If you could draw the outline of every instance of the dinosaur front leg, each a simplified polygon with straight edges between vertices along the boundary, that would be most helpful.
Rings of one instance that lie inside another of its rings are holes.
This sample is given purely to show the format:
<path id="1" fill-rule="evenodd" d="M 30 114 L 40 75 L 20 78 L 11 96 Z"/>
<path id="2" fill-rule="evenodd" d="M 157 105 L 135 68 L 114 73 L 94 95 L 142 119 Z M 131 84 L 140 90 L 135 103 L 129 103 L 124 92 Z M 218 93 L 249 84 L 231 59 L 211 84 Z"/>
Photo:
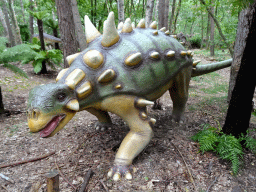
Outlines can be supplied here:
<path id="1" fill-rule="evenodd" d="M 98 122 L 94 125 L 95 129 L 98 130 L 103 131 L 112 125 L 112 122 L 110 117 L 108 113 L 108 112 L 100 110 L 93 108 L 87 108 L 86 110 L 97 117 L 98 118 Z"/>
<path id="2" fill-rule="evenodd" d="M 171 88 L 169 89 L 170 95 L 172 99 L 173 103 L 173 107 L 172 118 L 175 122 L 183 122 L 184 120 L 184 114 L 186 103 L 188 98 L 188 94 L 189 84 L 191 76 L 191 67 L 190 67 L 183 69 L 173 80 L 173 82 Z"/>
<path id="3" fill-rule="evenodd" d="M 136 97 L 130 96 L 117 96 L 109 98 L 105 99 L 102 103 L 102 108 L 118 115 L 126 121 L 130 128 L 130 132 L 126 136 L 120 146 L 115 159 L 115 164 L 108 174 L 109 177 L 113 176 L 113 180 L 119 180 L 123 174 L 127 180 L 132 178 L 132 177 L 130 168 L 133 160 L 147 145 L 152 137 L 153 133 L 151 127 L 155 122 L 155 120 L 148 117 L 146 111 L 146 105 L 154 103 L 143 99 L 136 99 Z"/>

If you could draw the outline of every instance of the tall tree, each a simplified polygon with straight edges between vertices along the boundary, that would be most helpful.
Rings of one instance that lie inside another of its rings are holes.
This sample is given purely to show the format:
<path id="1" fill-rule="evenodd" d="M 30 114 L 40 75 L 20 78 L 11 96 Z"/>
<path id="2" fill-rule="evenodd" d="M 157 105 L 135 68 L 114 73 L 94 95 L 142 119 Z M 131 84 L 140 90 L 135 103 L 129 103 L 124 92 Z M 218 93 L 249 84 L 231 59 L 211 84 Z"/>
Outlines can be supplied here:
<path id="1" fill-rule="evenodd" d="M 227 134 L 231 134 L 237 137 L 242 133 L 246 134 L 246 130 L 248 129 L 251 115 L 252 105 L 252 101 L 254 94 L 256 84 L 256 80 L 255 76 L 256 66 L 253 64 L 255 52 L 253 48 L 256 43 L 256 2 L 255 2 L 240 13 L 236 42 L 235 47 L 235 53 L 233 57 L 233 61 L 231 73 L 231 79 L 230 92 L 231 96 L 224 126 L 223 127 L 223 132 Z"/>
<path id="2" fill-rule="evenodd" d="M 73 17 L 71 1 L 69 0 L 58 0 L 54 1 L 56 2 L 58 16 L 59 26 L 61 37 L 63 48 L 63 50 L 64 58 L 75 53 L 77 53 L 78 49 L 78 44 L 76 40 L 75 30 L 75 26 Z M 64 62 L 64 66 L 68 68 L 68 64 L 65 58 Z"/>
<path id="3" fill-rule="evenodd" d="M 14 27 L 15 31 L 15 35 L 16 43 L 18 44 L 22 44 L 22 41 L 20 32 L 20 28 L 19 28 L 15 13 L 14 14 L 13 4 L 13 0 L 8 0 L 9 9 L 11 18 L 12 19 L 12 23 Z"/>
<path id="4" fill-rule="evenodd" d="M 1 7 L 0 10 L 0 18 L 4 31 L 4 36 L 8 36 L 8 30 L 4 17 Z"/>
<path id="5" fill-rule="evenodd" d="M 215 23 L 220 35 L 223 40 L 225 44 L 228 48 L 231 55 L 233 55 L 233 50 L 232 48 L 228 43 L 223 33 L 219 23 L 218 21 L 214 16 L 210 8 L 206 5 L 205 0 L 200 0 L 200 1 L 205 7 L 207 11 L 211 17 L 214 21 L 214 23 Z"/>
<path id="6" fill-rule="evenodd" d="M 152 21 L 152 17 L 154 5 L 154 0 L 147 0 L 146 11 L 146 27 L 150 27 L 148 26 L 150 25 Z"/>
<path id="7" fill-rule="evenodd" d="M 119 0 L 117 1 L 118 7 L 118 23 L 123 22 L 124 22 L 124 0 Z"/>
<path id="8" fill-rule="evenodd" d="M 1 2 L 0 0 L 3 12 L 5 19 L 6 24 L 8 29 L 9 39 L 9 43 L 10 41 L 11 46 L 15 46 L 15 39 L 13 34 L 12 29 L 10 22 L 8 13 L 6 4 L 5 0 L 1 0 Z"/>
<path id="9" fill-rule="evenodd" d="M 4 107 L 2 95 L 1 86 L 0 87 L 0 115 L 4 113 L 5 112 Z"/>
<path id="10" fill-rule="evenodd" d="M 172 6 L 171 17 L 170 15 L 169 25 L 169 29 L 172 33 L 173 29 L 172 31 L 173 23 L 174 16 L 176 5 L 176 0 L 173 0 Z"/>
<path id="11" fill-rule="evenodd" d="M 214 35 L 215 27 L 213 17 L 211 17 L 210 22 L 211 26 L 210 41 L 210 55 L 212 56 L 216 55 L 214 53 L 214 46 L 215 48 L 214 41 Z M 215 6 L 211 5 L 211 12 L 213 16 L 214 13 L 214 7 Z"/>
<path id="12" fill-rule="evenodd" d="M 175 34 L 176 33 L 177 21 L 180 11 L 181 7 L 182 0 L 179 0 L 179 1 L 176 14 L 175 17 L 173 25 L 173 33 Z"/>
<path id="13" fill-rule="evenodd" d="M 29 18 L 30 32 L 30 41 L 31 43 L 34 33 L 34 25 L 33 27 L 34 18 L 32 14 L 31 13 Z M 29 0 L 29 8 L 30 12 L 33 12 L 33 8 L 34 8 L 33 4 L 33 0 Z"/>
<path id="14" fill-rule="evenodd" d="M 25 17 L 25 13 L 24 9 L 23 0 L 20 0 L 20 5 L 22 13 L 23 18 L 23 22 L 26 23 Z"/>
<path id="15" fill-rule="evenodd" d="M 78 10 L 77 1 L 75 0 L 71 0 L 72 6 L 73 17 L 74 19 L 75 29 L 77 40 L 79 45 L 80 51 L 83 51 L 86 47 L 87 46 L 86 42 L 85 33 L 84 33 L 81 21 L 81 18 Z"/>
<path id="16" fill-rule="evenodd" d="M 165 25 L 164 21 L 165 23 L 165 0 L 159 0 L 158 7 L 158 27 L 159 29 L 166 26 L 163 25 Z"/>
<path id="17" fill-rule="evenodd" d="M 169 0 L 165 0 L 165 11 L 164 15 L 165 13 L 164 18 L 164 25 L 168 31 L 168 25 L 169 11 Z"/>

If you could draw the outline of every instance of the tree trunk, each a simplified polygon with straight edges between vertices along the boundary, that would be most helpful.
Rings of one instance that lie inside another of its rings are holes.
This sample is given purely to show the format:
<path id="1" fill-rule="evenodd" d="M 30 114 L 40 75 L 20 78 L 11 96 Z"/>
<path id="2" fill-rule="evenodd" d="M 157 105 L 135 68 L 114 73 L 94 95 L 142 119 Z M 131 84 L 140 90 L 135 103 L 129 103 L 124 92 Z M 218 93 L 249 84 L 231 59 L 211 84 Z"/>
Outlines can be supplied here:
<path id="1" fill-rule="evenodd" d="M 246 130 L 248 129 L 251 115 L 252 105 L 252 101 L 254 94 L 255 89 L 256 81 L 255 75 L 256 67 L 253 62 L 254 60 L 255 50 L 251 48 L 254 47 L 256 42 L 256 24 L 255 26 L 256 18 L 256 3 L 255 3 L 245 10 L 240 13 L 237 35 L 235 46 L 235 53 L 233 59 L 231 74 L 231 80 L 230 93 L 231 97 L 224 126 L 223 127 L 223 132 L 227 134 L 231 134 L 237 137 L 242 133 L 246 134 Z"/>
<path id="2" fill-rule="evenodd" d="M 164 24 L 165 18 L 165 0 L 159 0 L 158 7 L 158 28 L 161 29 L 161 28 L 166 26 L 164 26 L 165 22 Z"/>
<path id="3" fill-rule="evenodd" d="M 24 1 L 20 0 L 20 4 L 22 12 L 23 19 L 24 25 L 26 22 L 25 18 L 24 7 L 23 2 Z"/>
<path id="4" fill-rule="evenodd" d="M 206 6 L 206 4 L 204 0 L 200 0 L 200 1 L 205 7 L 207 11 L 210 15 L 211 17 L 214 21 L 219 32 L 219 33 L 227 47 L 228 48 L 231 55 L 232 57 L 233 55 L 233 50 L 229 44 L 228 44 L 224 35 L 222 32 L 221 28 L 217 19 L 214 17 L 213 13 L 212 13 L 210 8 Z"/>
<path id="5" fill-rule="evenodd" d="M 146 11 L 146 27 L 149 27 L 152 21 L 152 17 L 154 5 L 154 0 L 147 0 Z"/>
<path id="6" fill-rule="evenodd" d="M 43 32 L 43 21 L 38 19 L 37 20 L 39 35 L 39 37 L 41 46 L 41 50 L 44 51 L 46 50 L 45 47 Z M 42 68 L 40 72 L 38 73 L 42 74 L 46 74 L 47 72 L 46 64 L 44 60 L 42 63 Z"/>
<path id="7" fill-rule="evenodd" d="M 215 48 L 214 41 L 214 29 L 215 29 L 213 17 L 212 16 L 210 20 L 211 26 L 210 41 L 210 55 L 212 56 L 216 55 L 214 53 L 214 46 Z M 214 6 L 211 6 L 211 13 L 214 14 Z"/>
<path id="8" fill-rule="evenodd" d="M 58 32 L 57 28 L 54 28 L 53 31 L 53 35 L 58 38 Z M 55 50 L 56 49 L 60 49 L 59 45 L 60 44 L 56 42 L 54 45 Z"/>
<path id="9" fill-rule="evenodd" d="M 124 22 L 124 0 L 119 0 L 117 1 L 118 5 L 118 23 L 123 22 Z"/>
<path id="10" fill-rule="evenodd" d="M 80 17 L 77 5 L 77 1 L 75 0 L 71 0 L 72 6 L 72 8 L 74 20 L 76 35 L 80 50 L 81 51 L 83 51 L 87 46 L 86 42 L 85 33 L 84 33 Z"/>
<path id="11" fill-rule="evenodd" d="M 209 13 L 208 12 L 208 16 L 207 27 L 206 40 L 206 49 L 210 48 L 209 47 L 209 42 L 210 28 L 210 19 L 211 17 Z"/>
<path id="12" fill-rule="evenodd" d="M 203 10 L 201 10 L 201 45 L 200 47 L 202 50 L 204 42 L 203 40 L 204 38 L 204 24 L 203 26 L 204 22 L 203 15 Z"/>
<path id="13" fill-rule="evenodd" d="M 8 0 L 9 10 L 10 10 L 10 14 L 12 21 L 15 31 L 15 35 L 17 44 L 22 44 L 22 41 L 20 33 L 20 28 L 19 28 L 17 20 L 14 12 L 13 5 L 13 0 Z"/>
<path id="14" fill-rule="evenodd" d="M 4 111 L 3 99 L 2 95 L 1 86 L 0 87 L 0 114 L 4 114 L 5 110 Z"/>
<path id="15" fill-rule="evenodd" d="M 7 9 L 6 5 L 5 0 L 1 0 L 1 2 L 3 13 L 5 17 L 5 21 L 8 29 L 9 39 L 9 43 L 10 41 L 11 46 L 15 46 L 15 39 L 13 34 L 12 29 L 9 18 Z"/>
<path id="16" fill-rule="evenodd" d="M 173 32 L 175 35 L 176 31 L 176 27 L 177 21 L 181 7 L 181 0 L 179 0 L 179 1 L 176 14 L 174 21 L 174 25 L 173 23 L 174 26 L 173 29 L 174 27 Z"/>
<path id="17" fill-rule="evenodd" d="M 78 49 L 78 45 L 76 40 L 75 31 L 75 26 L 72 12 L 71 1 L 69 0 L 58 0 L 54 1 L 56 2 L 58 16 L 59 26 L 61 37 L 63 48 L 63 50 L 64 58 L 75 53 L 77 53 Z M 69 66 L 65 58 L 64 63 L 64 67 L 68 67 Z"/>
<path id="18" fill-rule="evenodd" d="M 158 16 L 158 10 L 159 0 L 156 0 L 155 6 L 154 9 L 154 19 L 155 21 L 159 20 L 156 18 L 158 18 L 157 14 Z"/>
<path id="19" fill-rule="evenodd" d="M 7 35 L 9 39 L 8 33 L 8 30 L 4 17 L 1 7 L 0 10 L 0 18 L 4 31 L 4 36 L 7 37 Z"/>
<path id="20" fill-rule="evenodd" d="M 176 6 L 176 0 L 173 0 L 172 9 L 171 15 L 169 23 L 169 29 L 172 33 L 173 31 L 172 29 L 173 25 L 173 20 Z"/>
<path id="21" fill-rule="evenodd" d="M 168 28 L 168 24 L 169 10 L 169 0 L 165 0 L 165 10 L 164 21 L 164 25 L 168 31 L 169 26 Z"/>
<path id="22" fill-rule="evenodd" d="M 31 13 L 29 18 L 30 32 L 30 42 L 32 42 L 32 40 L 34 33 L 34 27 L 33 26 L 34 18 L 32 14 Z M 30 0 L 30 7 L 29 8 L 32 13 L 33 11 L 33 0 Z"/>

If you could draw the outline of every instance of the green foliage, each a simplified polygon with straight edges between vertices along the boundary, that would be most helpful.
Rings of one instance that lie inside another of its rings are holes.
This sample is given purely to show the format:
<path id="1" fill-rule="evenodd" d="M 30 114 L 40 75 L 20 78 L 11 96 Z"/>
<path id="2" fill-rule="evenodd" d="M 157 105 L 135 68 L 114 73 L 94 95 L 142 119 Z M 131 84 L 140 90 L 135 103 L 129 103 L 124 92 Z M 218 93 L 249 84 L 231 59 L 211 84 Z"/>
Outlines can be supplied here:
<path id="1" fill-rule="evenodd" d="M 192 138 L 192 140 L 199 142 L 200 146 L 200 150 L 203 154 L 206 151 L 211 151 L 215 152 L 223 159 L 230 161 L 232 165 L 232 170 L 235 175 L 238 173 L 240 165 L 242 164 L 243 152 L 242 146 L 240 143 L 241 139 L 238 139 L 231 135 L 227 135 L 223 133 L 215 128 L 208 125 L 206 125 L 203 130 L 199 132 L 195 135 Z M 250 144 L 251 146 L 252 144 L 251 140 L 247 140 Z"/>
<path id="2" fill-rule="evenodd" d="M 55 50 L 55 49 L 43 51 L 40 50 L 40 46 L 37 44 L 23 44 L 8 48 L 0 54 L 0 63 L 4 63 L 5 66 L 8 62 L 12 62 L 21 61 L 22 64 L 27 64 L 31 62 L 34 68 L 35 73 L 39 73 L 41 71 L 42 67 L 42 62 L 45 61 L 51 68 L 55 70 L 55 65 L 59 66 L 61 68 L 60 63 L 62 60 L 62 52 L 59 50 Z"/>
<path id="3" fill-rule="evenodd" d="M 8 43 L 8 39 L 4 37 L 0 37 L 0 55 L 6 48 L 6 43 Z"/>
<path id="4" fill-rule="evenodd" d="M 200 48 L 202 43 L 202 39 L 200 35 L 196 35 L 188 39 L 188 40 L 190 43 L 193 49 L 194 48 Z"/>
<path id="5" fill-rule="evenodd" d="M 22 24 L 24 25 L 19 25 L 20 29 L 20 31 L 21 37 L 23 42 L 28 42 L 30 38 L 30 34 L 28 25 L 26 24 Z"/>

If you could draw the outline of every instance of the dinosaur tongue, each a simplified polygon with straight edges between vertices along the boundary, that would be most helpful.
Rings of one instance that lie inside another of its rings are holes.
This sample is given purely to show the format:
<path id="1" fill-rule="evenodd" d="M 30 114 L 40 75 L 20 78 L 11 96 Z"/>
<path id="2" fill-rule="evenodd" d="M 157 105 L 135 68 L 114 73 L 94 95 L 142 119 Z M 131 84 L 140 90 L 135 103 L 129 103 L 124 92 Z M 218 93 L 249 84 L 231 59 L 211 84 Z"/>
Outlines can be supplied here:
<path id="1" fill-rule="evenodd" d="M 40 130 L 40 137 L 46 137 L 50 135 L 55 129 L 63 117 L 61 116 L 57 116 L 53 118 L 46 126 L 41 132 Z"/>

